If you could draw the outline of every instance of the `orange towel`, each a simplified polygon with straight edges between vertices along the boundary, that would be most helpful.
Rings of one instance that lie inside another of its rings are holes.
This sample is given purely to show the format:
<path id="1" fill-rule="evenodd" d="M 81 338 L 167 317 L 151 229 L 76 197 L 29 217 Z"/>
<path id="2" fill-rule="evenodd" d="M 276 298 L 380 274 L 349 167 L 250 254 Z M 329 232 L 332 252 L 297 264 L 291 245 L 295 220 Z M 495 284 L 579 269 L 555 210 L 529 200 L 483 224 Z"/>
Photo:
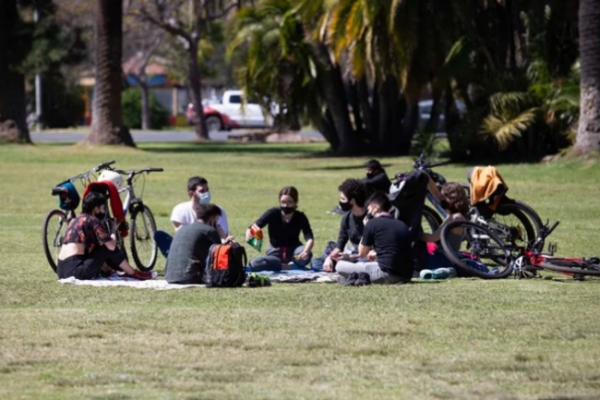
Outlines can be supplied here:
<path id="1" fill-rule="evenodd" d="M 508 187 L 496 167 L 489 166 L 487 167 L 475 167 L 472 173 L 470 182 L 471 186 L 471 204 L 475 205 L 475 204 L 486 201 L 493 201 L 489 206 L 494 212 L 499 204 L 502 197 L 507 191 Z M 497 195 L 492 199 L 489 198 L 494 195 Z M 502 187 L 498 193 L 500 185 Z"/>

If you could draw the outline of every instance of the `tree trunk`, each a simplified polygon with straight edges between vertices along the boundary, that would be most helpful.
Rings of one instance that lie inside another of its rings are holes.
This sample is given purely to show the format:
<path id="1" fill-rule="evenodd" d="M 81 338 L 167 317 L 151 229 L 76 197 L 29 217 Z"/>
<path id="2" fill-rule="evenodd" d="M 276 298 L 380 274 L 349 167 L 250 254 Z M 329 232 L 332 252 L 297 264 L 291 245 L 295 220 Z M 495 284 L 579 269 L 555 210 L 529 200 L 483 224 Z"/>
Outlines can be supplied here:
<path id="1" fill-rule="evenodd" d="M 433 100 L 429 119 L 425 126 L 425 131 L 430 132 L 436 132 L 439 122 L 439 118 L 442 110 L 441 107 L 441 100 L 443 93 L 441 89 L 434 84 L 432 92 L 432 100 Z"/>
<path id="2" fill-rule="evenodd" d="M 122 123 L 121 97 L 122 85 L 122 11 L 123 7 L 122 0 L 95 0 L 95 11 L 96 67 L 93 110 L 91 131 L 84 141 L 85 143 L 136 146 L 129 131 Z"/>
<path id="3" fill-rule="evenodd" d="M 19 18 L 15 0 L 5 0 L 0 3 L 0 138 L 13 142 L 29 143 L 31 142 L 26 120 L 25 81 L 23 75 L 15 72 L 11 69 L 10 63 L 17 61 L 9 59 L 9 47 L 11 44 L 10 36 L 14 34 L 14 30 Z"/>
<path id="4" fill-rule="evenodd" d="M 363 135 L 364 131 L 363 119 L 361 115 L 360 108 L 359 96 L 357 87 L 358 83 L 356 82 L 350 82 L 347 86 L 347 91 L 350 105 L 352 109 L 352 113 L 354 121 L 354 128 L 358 136 L 359 135 Z"/>
<path id="5" fill-rule="evenodd" d="M 367 132 L 367 136 L 372 135 L 374 130 L 373 114 L 372 107 L 369 101 L 369 90 L 367 80 L 365 76 L 357 82 L 357 87 L 359 103 L 360 108 L 364 123 L 365 129 Z"/>
<path id="6" fill-rule="evenodd" d="M 397 148 L 397 153 L 400 155 L 408 155 L 410 150 L 411 144 L 413 137 L 418 125 L 419 119 L 419 110 L 418 101 L 413 104 L 409 104 L 407 108 L 406 113 L 404 120 L 403 127 L 403 134 Z"/>
<path id="7" fill-rule="evenodd" d="M 198 42 L 193 41 L 189 43 L 188 50 L 188 82 L 191 94 L 195 115 L 194 126 L 197 137 L 201 140 L 209 140 L 209 137 L 206 122 L 203 110 L 201 88 L 201 77 L 198 62 Z"/>
<path id="8" fill-rule="evenodd" d="M 330 59 L 327 47 L 320 43 L 315 45 L 316 52 L 321 68 L 320 70 L 322 79 L 320 79 L 319 86 L 322 92 L 332 118 L 333 124 L 337 133 L 339 141 L 339 146 L 335 149 L 339 155 L 353 155 L 359 153 L 359 143 L 353 130 L 349 115 L 348 105 L 347 105 L 343 81 L 339 67 L 333 64 Z"/>
<path id="9" fill-rule="evenodd" d="M 593 150 L 600 151 L 600 9 L 597 0 L 580 0 L 579 13 L 579 36 L 581 67 L 581 76 L 580 85 L 581 89 L 580 100 L 580 114 L 578 131 L 576 143 L 576 151 L 586 153 Z"/>
<path id="10" fill-rule="evenodd" d="M 139 76 L 138 82 L 140 86 L 141 100 L 141 126 L 143 130 L 147 130 L 151 129 L 151 120 L 150 97 L 149 86 L 147 82 L 147 78 L 145 74 Z"/>

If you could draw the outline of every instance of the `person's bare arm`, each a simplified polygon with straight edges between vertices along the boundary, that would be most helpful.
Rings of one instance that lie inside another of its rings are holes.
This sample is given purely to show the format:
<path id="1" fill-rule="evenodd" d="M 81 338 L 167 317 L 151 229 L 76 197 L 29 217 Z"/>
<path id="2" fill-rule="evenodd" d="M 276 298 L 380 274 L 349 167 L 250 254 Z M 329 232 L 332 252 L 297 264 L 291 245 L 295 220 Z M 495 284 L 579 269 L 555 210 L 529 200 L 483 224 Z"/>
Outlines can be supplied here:
<path id="1" fill-rule="evenodd" d="M 360 258 L 367 258 L 368 255 L 371 250 L 371 248 L 370 246 L 366 246 L 361 243 L 360 245 L 359 243 L 359 250 L 358 254 Z"/>
<path id="2" fill-rule="evenodd" d="M 438 202 L 440 202 L 443 198 L 441 193 L 438 187 L 433 180 L 434 179 L 429 178 L 428 184 L 428 188 L 429 192 L 433 195 Z"/>

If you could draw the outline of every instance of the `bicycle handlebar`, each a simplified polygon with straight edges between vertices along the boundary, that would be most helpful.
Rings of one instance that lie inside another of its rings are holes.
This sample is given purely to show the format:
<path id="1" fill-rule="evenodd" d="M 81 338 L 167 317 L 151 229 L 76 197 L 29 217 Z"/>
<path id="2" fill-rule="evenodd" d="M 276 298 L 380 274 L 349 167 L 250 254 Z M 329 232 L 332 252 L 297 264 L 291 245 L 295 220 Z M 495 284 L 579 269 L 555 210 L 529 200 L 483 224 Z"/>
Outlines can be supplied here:
<path id="1" fill-rule="evenodd" d="M 111 161 L 103 163 L 92 169 L 95 171 L 97 171 L 108 168 L 109 167 L 116 162 L 115 160 L 111 160 Z"/>
<path id="2" fill-rule="evenodd" d="M 61 182 L 56 186 L 58 186 L 62 185 L 68 182 L 72 182 L 78 179 L 88 179 L 89 181 L 89 175 L 93 173 L 97 172 L 101 170 L 106 169 L 116 162 L 115 160 L 111 160 L 111 161 L 100 164 L 86 172 L 67 179 Z"/>

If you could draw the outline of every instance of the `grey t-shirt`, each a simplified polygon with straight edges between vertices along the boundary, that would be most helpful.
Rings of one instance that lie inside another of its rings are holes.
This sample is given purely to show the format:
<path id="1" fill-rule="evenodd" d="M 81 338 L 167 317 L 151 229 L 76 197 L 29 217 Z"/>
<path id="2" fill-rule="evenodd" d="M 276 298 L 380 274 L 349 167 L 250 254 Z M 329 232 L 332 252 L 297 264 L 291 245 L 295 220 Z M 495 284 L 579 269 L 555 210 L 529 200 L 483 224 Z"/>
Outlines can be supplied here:
<path id="1" fill-rule="evenodd" d="M 205 263 L 210 247 L 214 244 L 221 243 L 219 235 L 216 229 L 202 222 L 195 222 L 184 226 L 176 233 L 168 254 L 165 278 L 169 283 L 203 283 Z"/>

